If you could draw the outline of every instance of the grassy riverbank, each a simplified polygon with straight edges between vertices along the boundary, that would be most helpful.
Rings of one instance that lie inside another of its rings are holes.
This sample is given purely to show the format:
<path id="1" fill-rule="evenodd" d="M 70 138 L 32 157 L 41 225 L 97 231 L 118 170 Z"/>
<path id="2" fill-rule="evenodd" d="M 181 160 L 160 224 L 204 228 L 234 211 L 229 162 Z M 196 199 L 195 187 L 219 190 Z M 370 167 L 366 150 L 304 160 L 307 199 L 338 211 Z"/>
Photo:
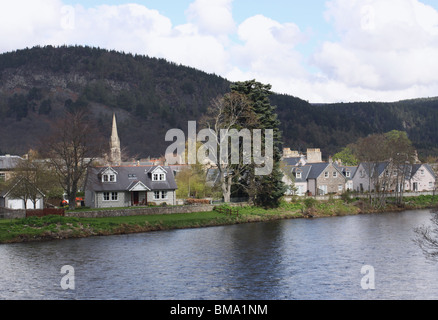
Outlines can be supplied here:
<path id="1" fill-rule="evenodd" d="M 34 217 L 30 218 L 13 220 L 0 220 L 0 243 L 8 243 L 49 240 L 136 233 L 164 230 L 205 227 L 267 221 L 284 219 L 330 217 L 330 216 L 349 215 L 374 212 L 367 208 L 365 202 L 353 199 L 346 202 L 339 200 L 321 201 L 303 200 L 292 203 L 283 203 L 278 209 L 266 209 L 254 207 L 245 207 L 239 208 L 239 216 L 230 216 L 216 211 L 181 214 L 138 216 L 94 218 L 77 218 L 54 216 L 39 218 Z M 395 211 L 405 209 L 422 209 L 437 206 L 437 200 L 431 196 L 422 196 L 420 197 L 406 198 L 404 208 L 390 205 L 379 211 Z"/>

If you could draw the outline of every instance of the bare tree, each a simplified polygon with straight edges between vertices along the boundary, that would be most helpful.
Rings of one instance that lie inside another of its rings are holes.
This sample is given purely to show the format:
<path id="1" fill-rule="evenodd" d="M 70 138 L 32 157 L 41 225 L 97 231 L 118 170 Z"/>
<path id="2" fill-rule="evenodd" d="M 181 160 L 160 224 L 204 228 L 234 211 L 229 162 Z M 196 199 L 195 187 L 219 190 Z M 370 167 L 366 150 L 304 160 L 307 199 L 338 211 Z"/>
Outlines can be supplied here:
<path id="1" fill-rule="evenodd" d="M 214 138 L 216 145 L 221 146 L 220 150 L 216 150 L 215 157 L 220 179 L 220 186 L 223 194 L 224 202 L 230 202 L 231 198 L 232 186 L 239 183 L 239 179 L 241 179 L 249 166 L 249 161 L 244 161 L 245 157 L 250 156 L 244 153 L 245 136 L 242 142 L 239 138 L 239 148 L 234 144 L 229 145 L 226 140 L 230 138 L 229 133 L 232 130 L 244 130 L 249 128 L 256 123 L 256 116 L 251 107 L 250 102 L 246 96 L 239 93 L 233 92 L 213 100 L 206 117 L 203 120 L 204 125 L 210 131 L 210 136 Z M 231 158 L 237 155 L 243 155 L 239 159 L 238 163 Z M 222 148 L 226 145 L 227 147 L 226 153 L 227 157 L 225 159 Z"/>
<path id="2" fill-rule="evenodd" d="M 34 209 L 36 209 L 36 205 L 39 199 L 47 193 L 53 186 L 53 174 L 49 169 L 47 163 L 40 159 L 36 152 L 30 152 L 27 157 L 27 158 L 20 161 L 15 168 L 12 174 L 12 179 L 10 185 L 11 189 L 10 193 L 13 197 L 18 198 L 23 200 L 26 208 L 27 208 L 27 200 L 30 200 L 33 204 Z"/>
<path id="3" fill-rule="evenodd" d="M 52 135 L 48 139 L 46 143 L 46 151 L 49 158 L 51 167 L 55 170 L 60 184 L 63 188 L 69 201 L 69 209 L 76 209 L 76 196 L 82 181 L 88 169 L 91 165 L 96 156 L 101 154 L 101 150 L 102 142 L 99 135 L 95 132 L 94 128 L 82 110 L 75 113 L 67 113 L 63 119 L 57 124 Z"/>
<path id="4" fill-rule="evenodd" d="M 414 230 L 417 235 L 413 240 L 422 250 L 426 257 L 433 260 L 438 260 L 438 210 L 436 209 L 432 212 L 431 225 L 428 226 L 424 225 L 419 227 Z"/>

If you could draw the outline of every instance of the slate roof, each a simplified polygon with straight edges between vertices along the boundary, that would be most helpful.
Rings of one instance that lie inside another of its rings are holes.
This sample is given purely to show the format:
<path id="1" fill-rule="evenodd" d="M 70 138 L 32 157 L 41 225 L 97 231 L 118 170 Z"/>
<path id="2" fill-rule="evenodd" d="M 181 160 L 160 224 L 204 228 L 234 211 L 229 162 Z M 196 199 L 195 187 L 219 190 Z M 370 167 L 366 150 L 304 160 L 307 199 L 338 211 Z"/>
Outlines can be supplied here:
<path id="1" fill-rule="evenodd" d="M 353 177 L 358 167 L 356 166 L 340 166 L 336 164 L 333 165 L 337 168 L 338 168 L 339 172 L 340 170 L 344 176 L 345 177 L 348 179 L 346 180 L 351 180 Z M 346 175 L 347 170 L 348 171 L 350 172 L 350 176 L 348 178 Z"/>
<path id="2" fill-rule="evenodd" d="M 308 176 L 308 179 L 317 179 L 326 168 L 328 167 L 329 163 L 328 163 L 322 162 L 324 163 L 310 163 L 306 165 L 312 166 Z"/>
<path id="3" fill-rule="evenodd" d="M 23 160 L 21 157 L 17 156 L 0 156 L 0 170 L 11 170 L 15 168 L 18 164 L 19 162 Z"/>
<path id="4" fill-rule="evenodd" d="M 293 157 L 289 158 L 285 158 L 282 160 L 286 165 L 295 166 L 300 162 L 301 158 L 302 157 Z"/>
<path id="5" fill-rule="evenodd" d="M 176 190 L 177 187 L 173 171 L 170 166 L 115 166 L 113 167 L 93 167 L 89 169 L 86 182 L 86 189 L 99 192 L 122 191 L 128 191 L 140 181 L 152 191 L 157 190 L 165 191 L 166 190 Z M 116 182 L 102 182 L 101 174 L 109 168 L 113 169 L 117 174 Z M 152 176 L 151 172 L 159 167 L 163 168 L 166 172 L 166 181 L 152 181 Z"/>
<path id="6" fill-rule="evenodd" d="M 306 182 L 310 171 L 312 166 L 306 165 L 302 166 L 298 166 L 300 167 L 292 166 L 285 166 L 284 170 L 289 174 L 291 173 L 294 174 L 295 178 L 295 182 L 298 183 L 302 182 Z M 297 178 L 296 175 L 297 172 L 301 172 L 301 178 Z"/>

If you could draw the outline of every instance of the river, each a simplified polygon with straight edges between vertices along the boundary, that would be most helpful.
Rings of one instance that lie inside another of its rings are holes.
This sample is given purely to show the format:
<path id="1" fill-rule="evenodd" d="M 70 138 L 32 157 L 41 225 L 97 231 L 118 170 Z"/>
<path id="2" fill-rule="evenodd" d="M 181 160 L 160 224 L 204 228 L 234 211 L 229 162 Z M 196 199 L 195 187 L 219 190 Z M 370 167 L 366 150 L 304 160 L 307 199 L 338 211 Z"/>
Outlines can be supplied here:
<path id="1" fill-rule="evenodd" d="M 438 263 L 427 260 L 418 246 L 412 241 L 416 235 L 413 228 L 430 223 L 431 213 L 427 210 L 326 218 L 309 220 L 305 219 L 289 220 L 218 227 L 154 232 L 142 234 L 100 237 L 33 243 L 0 245 L 0 299 L 29 300 L 41 299 L 68 300 L 72 299 L 163 300 L 259 300 L 392 299 L 438 299 Z M 374 284 L 374 288 L 364 287 L 364 278 Z M 62 266 L 71 266 L 70 270 L 61 272 Z"/>

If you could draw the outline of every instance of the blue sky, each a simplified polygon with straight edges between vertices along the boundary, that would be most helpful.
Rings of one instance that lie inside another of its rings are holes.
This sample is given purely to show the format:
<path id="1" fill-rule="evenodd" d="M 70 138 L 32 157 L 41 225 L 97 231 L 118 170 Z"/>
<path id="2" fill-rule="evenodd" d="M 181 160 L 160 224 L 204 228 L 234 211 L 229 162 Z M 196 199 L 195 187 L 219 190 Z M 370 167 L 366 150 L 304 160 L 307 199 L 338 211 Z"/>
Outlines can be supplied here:
<path id="1" fill-rule="evenodd" d="M 271 84 L 276 92 L 290 94 L 312 102 L 365 101 L 392 101 L 421 97 L 438 96 L 438 0 L 312 0 L 308 1 L 286 0 L 93 0 L 15 0 L 0 2 L 0 53 L 40 45 L 86 45 L 158 57 L 222 76 L 233 81 L 252 79 Z"/>

